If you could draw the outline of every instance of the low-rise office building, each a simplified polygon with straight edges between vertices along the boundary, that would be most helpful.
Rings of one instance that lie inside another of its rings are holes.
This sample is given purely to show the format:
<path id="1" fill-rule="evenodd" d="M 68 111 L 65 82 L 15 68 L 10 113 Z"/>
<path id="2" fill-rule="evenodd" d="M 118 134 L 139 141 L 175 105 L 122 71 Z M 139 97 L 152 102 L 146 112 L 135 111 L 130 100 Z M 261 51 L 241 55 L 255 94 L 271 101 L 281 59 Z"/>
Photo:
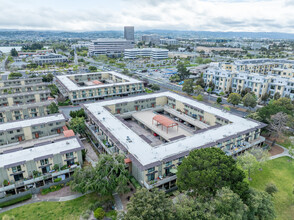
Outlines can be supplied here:
<path id="1" fill-rule="evenodd" d="M 47 101 L 29 104 L 1 107 L 0 110 L 0 122 L 3 123 L 12 121 L 21 120 L 37 117 L 45 116 L 50 114 L 50 111 L 49 106 L 56 100 L 47 100 Z"/>
<path id="2" fill-rule="evenodd" d="M 46 90 L 42 91 L 36 91 L 30 92 L 18 93 L 12 94 L 0 95 L 0 107 L 8 106 L 12 106 L 40 102 L 48 100 L 49 97 L 50 99 L 50 90 Z"/>
<path id="3" fill-rule="evenodd" d="M 37 55 L 33 56 L 32 61 L 34 63 L 38 65 L 51 64 L 61 63 L 68 62 L 68 58 L 66 56 L 58 54 L 51 53 L 49 54 L 41 55 Z"/>
<path id="4" fill-rule="evenodd" d="M 126 49 L 124 52 L 124 58 L 127 59 L 135 59 L 139 57 L 149 57 L 153 59 L 168 59 L 168 51 L 167 49 L 151 48 L 146 48 L 138 49 L 140 48 L 136 48 L 132 49 Z"/>
<path id="5" fill-rule="evenodd" d="M 91 101 L 96 100 L 102 100 L 106 98 L 119 97 L 127 96 L 130 94 L 136 94 L 144 92 L 144 87 L 143 82 L 124 75 L 116 72 L 111 71 L 109 72 L 102 72 L 81 74 L 56 76 L 56 84 L 59 90 L 64 97 L 68 98 L 75 104 L 81 102 Z"/>
<path id="6" fill-rule="evenodd" d="M 71 136 L 60 139 L 53 142 L 50 141 L 36 144 L 32 147 L 26 149 L 20 148 L 5 151 L 0 154 L 0 195 L 5 196 L 5 194 L 16 194 L 27 190 L 30 188 L 36 188 L 47 184 L 54 183 L 54 179 L 59 178 L 63 179 L 68 178 L 73 174 L 75 168 L 83 163 L 81 151 L 84 149 L 83 145 L 79 139 L 75 136 Z M 7 181 L 8 185 L 3 186 L 4 181 Z"/>
<path id="7" fill-rule="evenodd" d="M 222 149 L 226 154 L 235 156 L 253 147 L 262 145 L 265 140 L 260 134 L 261 128 L 265 127 L 265 124 L 250 119 L 246 119 L 223 110 L 212 107 L 200 102 L 169 92 L 159 93 L 111 100 L 82 105 L 88 117 L 87 125 L 94 143 L 96 143 L 99 150 L 110 154 L 117 152 L 123 153 L 126 157 L 125 161 L 129 167 L 129 171 L 138 181 L 143 186 L 149 189 L 156 187 L 168 190 L 176 187 L 176 172 L 177 167 L 182 161 L 184 157 L 188 155 L 190 151 L 201 148 L 216 147 Z"/>
<path id="8" fill-rule="evenodd" d="M 124 51 L 126 49 L 130 49 L 134 47 L 133 41 L 132 40 L 120 39 L 110 39 L 106 38 L 104 39 L 100 39 L 94 40 L 90 43 L 89 48 L 89 53 L 88 51 L 89 56 L 105 55 L 116 56 L 121 55 Z"/>
<path id="9" fill-rule="evenodd" d="M 22 141 L 26 141 L 36 139 L 43 137 L 54 135 L 62 133 L 65 125 L 66 119 L 63 114 L 52 114 L 54 115 L 49 115 L 42 117 L 37 117 L 29 119 L 23 120 L 19 120 L 11 122 L 3 123 L 0 124 L 0 145 L 5 145 L 18 144 L 22 142 Z"/>

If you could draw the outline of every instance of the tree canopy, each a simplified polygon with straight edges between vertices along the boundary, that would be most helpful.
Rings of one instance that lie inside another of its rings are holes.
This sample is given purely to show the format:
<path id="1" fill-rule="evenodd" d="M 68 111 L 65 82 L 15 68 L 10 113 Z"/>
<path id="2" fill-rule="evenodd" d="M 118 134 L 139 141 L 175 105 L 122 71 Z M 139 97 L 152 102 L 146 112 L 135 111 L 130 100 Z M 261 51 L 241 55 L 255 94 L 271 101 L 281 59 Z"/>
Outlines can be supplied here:
<path id="1" fill-rule="evenodd" d="M 178 75 L 180 78 L 180 80 L 184 80 L 188 78 L 189 78 L 190 74 L 190 73 L 189 69 L 188 71 L 185 65 L 183 65 L 185 64 L 180 62 L 177 66 Z"/>
<path id="2" fill-rule="evenodd" d="M 12 55 L 10 56 L 17 57 L 18 55 L 18 53 L 16 49 L 14 48 L 12 48 L 10 54 Z"/>
<path id="3" fill-rule="evenodd" d="M 97 67 L 93 66 L 89 66 L 90 73 L 91 72 L 96 72 L 97 71 Z"/>
<path id="4" fill-rule="evenodd" d="M 45 82 L 52 82 L 54 77 L 53 74 L 49 73 L 46 75 L 42 76 L 42 81 Z"/>
<path id="5" fill-rule="evenodd" d="M 164 220 L 173 219 L 173 214 L 172 209 L 173 205 L 172 200 L 166 197 L 165 191 L 160 191 L 157 189 L 150 191 L 144 188 L 142 188 L 135 193 L 127 206 L 127 212 L 124 217 L 125 220 L 142 220 L 159 219 Z"/>
<path id="6" fill-rule="evenodd" d="M 234 106 L 239 104 L 241 102 L 241 98 L 240 94 L 236 93 L 231 93 L 228 98 L 227 101 L 233 105 L 234 105 Z"/>
<path id="7" fill-rule="evenodd" d="M 78 192 L 84 193 L 88 191 L 94 191 L 99 193 L 102 195 L 111 195 L 115 192 L 120 193 L 125 193 L 128 189 L 127 185 L 128 179 L 128 171 L 126 170 L 126 166 L 124 162 L 124 156 L 120 154 L 108 155 L 110 154 L 100 154 L 99 159 L 98 157 L 98 162 L 94 168 L 89 166 L 88 166 L 83 169 L 76 169 L 73 178 L 71 185 L 71 189 Z"/>
<path id="8" fill-rule="evenodd" d="M 57 104 L 54 102 L 52 102 L 48 107 L 50 114 L 54 114 L 59 112 L 59 108 Z"/>
<path id="9" fill-rule="evenodd" d="M 194 90 L 193 85 L 193 79 L 186 79 L 183 84 L 182 91 L 187 93 L 188 94 L 192 94 Z"/>
<path id="10" fill-rule="evenodd" d="M 245 175 L 243 171 L 237 167 L 236 161 L 231 157 L 226 155 L 221 149 L 217 148 L 205 148 L 192 151 L 187 158 L 184 159 L 182 164 L 178 167 L 177 180 L 177 185 L 180 190 L 185 190 L 189 191 L 190 195 L 195 196 L 199 196 L 210 197 L 215 195 L 217 190 L 223 187 L 228 187 L 234 192 L 238 194 L 241 198 L 245 198 L 248 190 L 248 184 L 244 181 Z"/>
<path id="11" fill-rule="evenodd" d="M 79 134 L 81 135 L 85 134 L 86 125 L 85 124 L 85 119 L 82 117 L 75 117 L 77 118 L 72 118 L 70 122 L 70 127 L 74 132 Z"/>
<path id="12" fill-rule="evenodd" d="M 242 101 L 243 101 L 244 106 L 248 107 L 253 108 L 257 105 L 257 100 L 255 96 L 250 93 L 248 93 L 243 97 Z"/>

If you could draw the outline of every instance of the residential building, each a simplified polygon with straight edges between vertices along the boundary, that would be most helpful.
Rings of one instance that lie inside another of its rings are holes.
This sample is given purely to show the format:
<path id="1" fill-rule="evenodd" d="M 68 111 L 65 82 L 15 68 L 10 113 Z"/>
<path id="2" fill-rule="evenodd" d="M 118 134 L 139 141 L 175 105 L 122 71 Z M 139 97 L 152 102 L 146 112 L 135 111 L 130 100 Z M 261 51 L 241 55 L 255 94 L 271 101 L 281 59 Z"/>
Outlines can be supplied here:
<path id="1" fill-rule="evenodd" d="M 130 41 L 134 42 L 134 26 L 125 26 L 124 29 L 124 37 L 126 40 L 130 40 Z"/>
<path id="2" fill-rule="evenodd" d="M 9 106 L 13 106 L 18 105 L 27 104 L 45 101 L 50 97 L 50 90 L 44 90 L 42 91 L 36 91 L 19 93 L 11 94 L 0 95 L 0 107 Z"/>
<path id="3" fill-rule="evenodd" d="M 22 85 L 18 85 L 4 86 L 0 86 L 0 95 L 10 94 L 23 93 L 35 91 L 40 91 L 47 90 L 48 88 L 49 83 L 45 83 L 41 82 L 41 83 L 28 84 Z"/>
<path id="4" fill-rule="evenodd" d="M 88 117 L 86 125 L 90 133 L 100 152 L 111 154 L 118 152 L 125 155 L 125 163 L 127 164 L 130 174 L 134 176 L 140 184 L 148 189 L 156 187 L 166 190 L 170 190 L 176 187 L 176 172 L 177 167 L 182 161 L 184 157 L 188 156 L 191 151 L 203 148 L 214 147 L 222 149 L 228 155 L 236 156 L 255 146 L 261 146 L 265 140 L 260 134 L 261 128 L 265 127 L 265 124 L 238 116 L 231 113 L 174 93 L 168 92 L 150 94 L 104 101 L 94 103 L 82 104 Z"/>
<path id="5" fill-rule="evenodd" d="M 68 62 L 68 58 L 66 56 L 58 54 L 50 53 L 51 54 L 39 55 L 34 55 L 32 58 L 32 62 L 38 65 L 51 64 L 61 63 Z"/>
<path id="6" fill-rule="evenodd" d="M 56 76 L 56 84 L 60 91 L 63 96 L 70 99 L 74 104 L 82 102 L 98 100 L 103 100 L 108 98 L 128 96 L 130 94 L 136 94 L 144 92 L 144 87 L 143 82 L 124 75 L 113 71 L 108 72 L 101 72 L 81 74 L 69 75 L 64 75 Z"/>
<path id="7" fill-rule="evenodd" d="M 26 78 L 10 80 L 6 80 L 0 81 L 0 88 L 3 87 L 20 86 L 30 85 L 39 84 L 43 82 L 41 77 L 38 77 L 34 78 Z"/>
<path id="8" fill-rule="evenodd" d="M 19 120 L 0 124 L 0 145 L 8 145 L 20 143 L 23 141 L 26 141 L 36 139 L 43 137 L 59 134 L 63 131 L 65 124 L 66 119 L 63 114 L 55 114 L 42 117 L 36 117 L 24 120 Z"/>
<path id="9" fill-rule="evenodd" d="M 54 183 L 55 178 L 67 179 L 74 173 L 74 169 L 83 163 L 81 151 L 84 149 L 83 145 L 79 139 L 75 136 L 71 136 L 52 142 L 51 141 L 38 144 L 36 144 L 32 147 L 25 149 L 20 148 L 4 151 L 0 156 L 0 195 L 4 196 L 8 194 L 11 195 L 17 194 L 25 191 L 32 187 L 35 188 L 45 186 L 48 184 Z M 9 183 L 6 186 L 2 185 L 5 180 Z M 59 170 L 55 170 L 57 166 Z"/>
<path id="10" fill-rule="evenodd" d="M 10 122 L 11 121 L 22 120 L 37 117 L 45 116 L 50 114 L 49 106 L 54 102 L 56 101 L 54 100 L 46 100 L 48 101 L 34 103 L 28 104 L 19 105 L 2 107 L 0 109 L 0 123 Z"/>
<path id="11" fill-rule="evenodd" d="M 124 53 L 124 58 L 127 59 L 135 59 L 139 57 L 149 57 L 153 59 L 167 59 L 168 57 L 168 51 L 167 49 L 151 48 L 141 48 L 143 49 L 137 48 L 133 48 L 135 49 L 126 49 Z"/>
<path id="12" fill-rule="evenodd" d="M 124 51 L 126 49 L 130 49 L 134 47 L 134 45 L 131 40 L 121 39 L 112 39 L 107 38 L 103 39 L 100 39 L 94 40 L 90 43 L 89 48 L 89 52 L 88 52 L 90 56 L 101 55 L 105 55 L 116 56 L 121 55 Z"/>

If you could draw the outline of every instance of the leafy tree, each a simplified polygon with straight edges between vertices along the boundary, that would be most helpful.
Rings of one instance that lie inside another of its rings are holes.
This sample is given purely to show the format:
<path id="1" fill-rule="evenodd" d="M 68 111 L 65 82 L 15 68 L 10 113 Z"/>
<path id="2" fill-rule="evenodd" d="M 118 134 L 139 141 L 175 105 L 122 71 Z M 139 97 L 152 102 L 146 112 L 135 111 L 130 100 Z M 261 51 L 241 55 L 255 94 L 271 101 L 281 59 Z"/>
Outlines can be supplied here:
<path id="1" fill-rule="evenodd" d="M 193 88 L 193 79 L 186 79 L 188 80 L 184 80 L 183 87 L 182 86 L 182 91 L 188 93 L 186 94 L 190 94 L 193 93 L 194 89 Z"/>
<path id="2" fill-rule="evenodd" d="M 245 202 L 249 209 L 248 211 L 247 218 L 249 220 L 261 219 L 268 220 L 275 219 L 275 213 L 272 198 L 268 193 L 256 190 L 257 189 L 250 188 L 246 202 Z"/>
<path id="3" fill-rule="evenodd" d="M 251 175 L 250 175 L 252 171 L 257 168 L 258 162 L 254 156 L 248 152 L 246 152 L 242 155 L 237 157 L 237 164 L 241 166 L 243 170 L 248 172 L 248 179 L 251 180 Z"/>
<path id="4" fill-rule="evenodd" d="M 105 217 L 105 213 L 103 209 L 103 208 L 100 207 L 98 208 L 94 211 L 94 217 L 99 220 L 101 220 Z"/>
<path id="5" fill-rule="evenodd" d="M 190 74 L 190 73 L 189 69 L 188 71 L 185 65 L 184 64 L 180 62 L 177 66 L 178 76 L 179 74 L 180 80 L 184 80 L 188 78 L 189 78 Z"/>
<path id="6" fill-rule="evenodd" d="M 219 105 L 222 101 L 222 98 L 220 97 L 218 97 L 216 101 Z"/>
<path id="7" fill-rule="evenodd" d="M 128 75 L 129 74 L 129 70 L 125 68 L 124 68 L 122 72 L 123 74 Z"/>
<path id="8" fill-rule="evenodd" d="M 277 99 L 281 98 L 281 94 L 278 92 L 277 91 L 274 95 L 274 100 L 279 100 Z"/>
<path id="9" fill-rule="evenodd" d="M 215 88 L 215 84 L 211 81 L 210 80 L 208 87 L 209 85 L 209 89 L 210 87 L 213 92 Z"/>
<path id="10" fill-rule="evenodd" d="M 243 171 L 237 168 L 236 161 L 231 157 L 226 155 L 221 149 L 217 148 L 206 148 L 202 149 L 191 151 L 188 157 L 184 159 L 182 164 L 178 167 L 177 180 L 177 185 L 180 190 L 188 190 L 190 195 L 195 196 L 200 195 L 206 197 L 214 196 L 217 190 L 223 187 L 228 187 L 234 192 L 238 194 L 241 198 L 245 198 L 248 190 L 248 184 L 244 181 L 245 175 Z"/>
<path id="11" fill-rule="evenodd" d="M 150 88 L 155 91 L 156 91 L 160 90 L 160 86 L 156 84 L 152 84 Z"/>
<path id="12" fill-rule="evenodd" d="M 161 219 L 163 220 L 172 219 L 172 212 L 171 212 L 173 205 L 172 201 L 168 198 L 166 198 L 166 193 L 155 188 L 152 192 L 144 188 L 142 188 L 135 193 L 127 206 L 127 212 L 124 217 L 125 220 L 140 220 Z"/>
<path id="13" fill-rule="evenodd" d="M 200 93 L 197 97 L 196 95 L 196 100 L 201 101 L 203 101 L 203 97 Z"/>
<path id="14" fill-rule="evenodd" d="M 12 72 L 8 75 L 8 79 L 17 79 L 23 76 L 22 75 L 22 74 L 18 72 Z"/>
<path id="15" fill-rule="evenodd" d="M 41 77 L 43 78 L 42 81 L 45 82 L 52 82 L 54 77 L 53 74 L 50 73 Z"/>
<path id="16" fill-rule="evenodd" d="M 97 71 L 97 67 L 93 66 L 89 66 L 90 73 L 91 72 L 96 72 Z"/>
<path id="17" fill-rule="evenodd" d="M 194 93 L 197 95 L 202 94 L 200 93 L 204 91 L 204 90 L 200 85 L 196 85 L 194 89 Z"/>
<path id="18" fill-rule="evenodd" d="M 203 89 L 205 87 L 205 83 L 203 78 L 202 77 L 198 79 L 197 80 L 195 84 L 201 86 Z"/>
<path id="19" fill-rule="evenodd" d="M 110 154 L 100 154 L 99 157 L 98 162 L 94 168 L 89 166 L 82 169 L 76 169 L 74 173 L 73 178 L 71 185 L 71 189 L 78 192 L 84 193 L 88 191 L 94 191 L 99 193 L 102 195 L 111 195 L 116 192 L 120 194 L 120 193 L 124 193 L 128 191 L 127 183 L 128 181 L 128 171 L 126 170 L 126 166 L 124 162 L 124 156 L 120 154 L 108 155 Z"/>
<path id="20" fill-rule="evenodd" d="M 254 97 L 251 93 L 247 93 L 243 98 L 244 99 L 242 99 L 244 106 L 248 107 L 253 108 L 257 105 L 257 101 L 255 95 Z"/>
<path id="21" fill-rule="evenodd" d="M 59 108 L 57 104 L 54 102 L 52 102 L 48 107 L 50 114 L 54 114 L 59 112 Z"/>
<path id="22" fill-rule="evenodd" d="M 269 194 L 273 196 L 273 194 L 274 194 L 279 191 L 278 190 L 277 186 L 273 183 L 268 183 L 265 188 L 265 191 Z"/>
<path id="23" fill-rule="evenodd" d="M 12 48 L 10 54 L 12 55 L 10 56 L 17 57 L 18 55 L 18 53 L 16 49 L 14 48 Z"/>
<path id="24" fill-rule="evenodd" d="M 75 117 L 77 118 L 72 118 L 70 122 L 70 127 L 74 132 L 79 134 L 81 135 L 85 134 L 86 125 L 85 124 L 85 119 L 82 117 Z"/>
<path id="25" fill-rule="evenodd" d="M 86 117 L 86 116 L 85 112 L 83 108 L 80 109 L 75 111 L 70 111 L 70 117 L 74 118 L 79 117 L 87 118 Z"/>
<path id="26" fill-rule="evenodd" d="M 234 105 L 234 106 L 239 104 L 241 100 L 241 98 L 240 94 L 236 93 L 231 93 L 228 98 L 227 101 L 232 104 Z"/>
<path id="27" fill-rule="evenodd" d="M 284 131 L 286 130 L 286 128 L 288 120 L 288 115 L 282 112 L 275 113 L 277 114 L 271 116 L 270 129 L 271 130 L 278 136 L 282 136 Z"/>
<path id="28" fill-rule="evenodd" d="M 266 93 L 261 96 L 261 99 L 264 103 L 268 100 L 269 96 L 269 95 L 270 94 Z"/>

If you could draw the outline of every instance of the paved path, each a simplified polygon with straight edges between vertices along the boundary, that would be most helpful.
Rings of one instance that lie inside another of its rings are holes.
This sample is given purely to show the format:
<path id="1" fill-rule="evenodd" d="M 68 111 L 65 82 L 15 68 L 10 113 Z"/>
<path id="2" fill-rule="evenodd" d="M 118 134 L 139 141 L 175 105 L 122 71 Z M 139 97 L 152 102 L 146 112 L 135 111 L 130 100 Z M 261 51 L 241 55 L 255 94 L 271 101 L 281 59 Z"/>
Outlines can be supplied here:
<path id="1" fill-rule="evenodd" d="M 63 197 L 58 197 L 50 199 L 41 199 L 37 197 L 37 194 L 34 194 L 31 199 L 17 204 L 2 208 L 2 210 L 0 207 L 0 213 L 2 213 L 10 210 L 16 208 L 29 204 L 31 204 L 39 202 L 62 202 L 72 200 L 80 197 L 89 193 L 82 194 L 82 193 L 72 195 Z"/>
<path id="2" fill-rule="evenodd" d="M 122 202 L 119 196 L 120 195 L 116 193 L 114 194 L 113 194 L 115 201 L 115 206 L 117 211 L 119 212 L 120 211 L 124 211 Z"/>
<path id="3" fill-rule="evenodd" d="M 281 153 L 270 157 L 270 160 L 286 156 L 291 158 L 294 159 L 294 157 L 292 157 L 289 153 L 288 149 L 276 143 L 274 144 L 280 147 L 285 151 Z M 267 141 L 271 143 L 273 142 L 269 140 L 268 140 Z"/>

